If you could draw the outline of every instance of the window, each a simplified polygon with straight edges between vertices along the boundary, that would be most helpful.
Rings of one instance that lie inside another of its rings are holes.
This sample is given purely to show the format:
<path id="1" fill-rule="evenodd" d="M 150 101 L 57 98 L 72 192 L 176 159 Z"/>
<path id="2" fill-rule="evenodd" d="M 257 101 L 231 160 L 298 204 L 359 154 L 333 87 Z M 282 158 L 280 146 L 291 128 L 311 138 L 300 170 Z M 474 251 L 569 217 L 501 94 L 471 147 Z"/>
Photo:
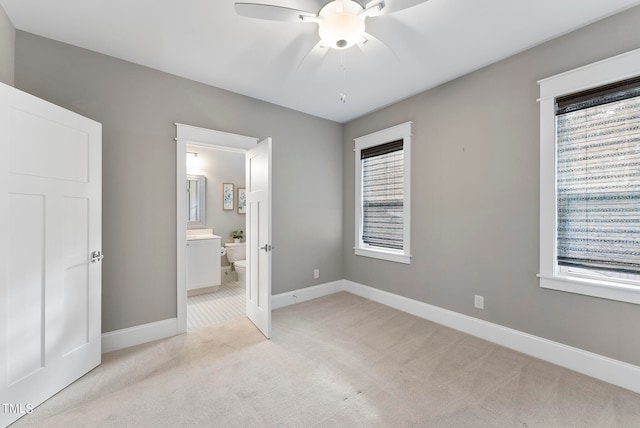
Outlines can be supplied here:
<path id="1" fill-rule="evenodd" d="M 541 247 L 540 280 L 543 287 L 640 304 L 640 71 L 637 66 L 640 60 L 640 49 L 629 53 L 541 81 L 541 148 L 540 181 L 541 185 L 540 242 Z"/>
<path id="2" fill-rule="evenodd" d="M 403 124 L 355 139 L 356 185 L 356 234 L 354 251 L 356 255 L 365 256 L 403 263 L 410 263 L 410 166 L 411 140 L 411 121 Z"/>

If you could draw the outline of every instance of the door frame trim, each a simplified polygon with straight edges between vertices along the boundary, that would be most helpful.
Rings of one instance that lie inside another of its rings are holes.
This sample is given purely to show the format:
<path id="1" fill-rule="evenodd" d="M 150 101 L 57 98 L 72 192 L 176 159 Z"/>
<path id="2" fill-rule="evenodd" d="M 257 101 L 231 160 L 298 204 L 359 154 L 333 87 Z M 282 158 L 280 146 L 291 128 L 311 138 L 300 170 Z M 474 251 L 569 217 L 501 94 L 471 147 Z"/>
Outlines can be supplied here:
<path id="1" fill-rule="evenodd" d="M 235 134 L 178 123 L 175 123 L 176 129 L 176 209 L 177 221 L 176 226 L 177 272 L 177 306 L 176 310 L 177 318 L 177 334 L 187 332 L 187 303 L 186 280 L 186 214 L 183 202 L 186 197 L 186 190 L 184 184 L 186 176 L 186 144 L 198 145 L 204 147 L 235 151 L 244 153 L 258 144 L 259 138 Z"/>

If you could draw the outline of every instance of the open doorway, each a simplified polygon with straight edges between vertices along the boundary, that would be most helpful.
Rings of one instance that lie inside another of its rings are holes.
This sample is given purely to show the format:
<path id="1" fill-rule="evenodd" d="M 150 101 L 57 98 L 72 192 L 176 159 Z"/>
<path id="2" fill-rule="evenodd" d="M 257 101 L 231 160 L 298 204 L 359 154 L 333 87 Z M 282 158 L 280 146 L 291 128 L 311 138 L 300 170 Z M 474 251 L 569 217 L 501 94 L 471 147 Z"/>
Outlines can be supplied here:
<path id="1" fill-rule="evenodd" d="M 204 150 L 235 155 L 245 158 L 247 150 L 254 148 L 258 142 L 257 138 L 243 136 L 181 124 L 176 124 L 177 129 L 176 146 L 176 172 L 177 218 L 177 311 L 178 333 L 186 332 L 188 324 L 187 320 L 188 316 L 187 305 L 188 301 L 187 288 L 187 221 L 190 214 L 186 205 L 187 197 L 187 157 L 188 147 L 196 147 Z M 220 247 L 224 248 L 225 241 L 231 241 L 231 231 L 226 232 L 226 228 L 244 223 L 244 228 L 240 229 L 236 227 L 231 230 L 243 230 L 248 237 L 250 230 L 246 221 L 246 215 L 238 214 L 237 205 L 238 194 L 236 184 L 232 180 L 222 182 L 235 185 L 232 191 L 233 197 L 233 211 L 238 218 L 232 219 L 233 215 L 226 216 L 230 221 L 225 223 L 220 233 L 216 234 L 218 227 L 207 227 L 207 208 L 214 211 L 218 209 L 223 211 L 222 192 L 217 205 L 211 200 L 204 208 L 204 216 L 199 227 L 205 229 L 212 229 L 213 234 L 220 237 Z M 237 273 L 230 268 L 228 281 L 237 280 Z M 227 201 L 225 212 L 232 212 L 231 208 Z M 227 269 L 223 270 L 221 265 L 218 273 L 222 276 Z M 210 186 L 215 186 L 215 180 Z M 222 183 L 219 188 L 222 191 Z M 229 185 L 225 189 L 229 191 Z M 246 314 L 246 304 L 244 310 Z"/>
<path id="2" fill-rule="evenodd" d="M 202 327 L 246 315 L 246 244 L 245 240 L 246 224 L 245 171 L 246 153 L 243 149 L 213 147 L 190 143 L 186 145 L 187 231 L 187 329 Z"/>

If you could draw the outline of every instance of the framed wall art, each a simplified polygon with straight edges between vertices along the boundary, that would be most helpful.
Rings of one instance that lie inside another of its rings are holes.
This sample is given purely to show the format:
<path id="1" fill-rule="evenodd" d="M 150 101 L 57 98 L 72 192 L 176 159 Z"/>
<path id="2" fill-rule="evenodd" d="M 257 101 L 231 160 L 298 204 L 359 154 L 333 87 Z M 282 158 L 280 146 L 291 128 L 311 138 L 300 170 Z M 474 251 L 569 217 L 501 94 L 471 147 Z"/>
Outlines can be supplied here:
<path id="1" fill-rule="evenodd" d="M 246 214 L 246 192 L 245 188 L 238 188 L 237 191 L 237 210 L 238 214 Z"/>
<path id="2" fill-rule="evenodd" d="M 223 210 L 234 210 L 234 183 L 222 183 L 222 196 Z"/>

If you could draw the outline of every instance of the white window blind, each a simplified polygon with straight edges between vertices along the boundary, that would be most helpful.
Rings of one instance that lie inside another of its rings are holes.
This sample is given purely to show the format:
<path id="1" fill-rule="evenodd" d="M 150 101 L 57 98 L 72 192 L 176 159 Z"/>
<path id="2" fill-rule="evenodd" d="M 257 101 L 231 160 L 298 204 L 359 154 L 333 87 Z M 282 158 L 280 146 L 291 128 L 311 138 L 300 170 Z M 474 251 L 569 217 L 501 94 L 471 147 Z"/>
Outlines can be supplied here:
<path id="1" fill-rule="evenodd" d="M 362 225 L 362 242 L 370 246 L 398 250 L 403 250 L 404 234 L 404 160 L 403 139 L 367 148 L 361 151 L 362 167 L 362 208 L 363 212 Z"/>
<path id="2" fill-rule="evenodd" d="M 557 153 L 556 174 L 557 206 L 557 265 L 610 271 L 640 273 L 640 77 L 562 97 L 556 99 L 556 135 Z"/>

